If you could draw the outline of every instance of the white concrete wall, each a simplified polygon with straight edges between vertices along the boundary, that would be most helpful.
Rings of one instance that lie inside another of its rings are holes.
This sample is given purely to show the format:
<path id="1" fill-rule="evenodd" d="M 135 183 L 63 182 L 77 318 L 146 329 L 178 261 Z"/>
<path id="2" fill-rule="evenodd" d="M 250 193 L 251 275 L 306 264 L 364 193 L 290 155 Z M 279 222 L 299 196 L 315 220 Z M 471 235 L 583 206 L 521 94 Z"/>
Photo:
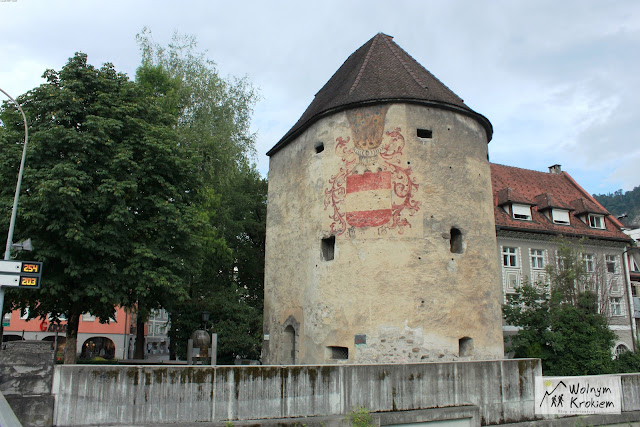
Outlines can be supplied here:
<path id="1" fill-rule="evenodd" d="M 479 406 L 482 425 L 534 419 L 534 377 L 542 374 L 538 359 L 515 360 L 386 365 L 259 366 L 216 367 L 104 366 L 61 365 L 56 367 L 53 389 L 56 404 L 53 425 L 62 426 L 98 424 L 125 425 L 211 421 L 267 419 L 345 414 L 359 405 L 373 411 L 397 411 L 469 405 Z"/>

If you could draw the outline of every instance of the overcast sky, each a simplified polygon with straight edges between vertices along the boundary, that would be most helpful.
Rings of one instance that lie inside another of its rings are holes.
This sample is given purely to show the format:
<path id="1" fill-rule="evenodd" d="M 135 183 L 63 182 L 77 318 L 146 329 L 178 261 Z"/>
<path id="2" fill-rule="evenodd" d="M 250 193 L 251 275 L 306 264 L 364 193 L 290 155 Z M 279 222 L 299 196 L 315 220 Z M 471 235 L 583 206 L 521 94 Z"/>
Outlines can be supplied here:
<path id="1" fill-rule="evenodd" d="M 174 31 L 194 36 L 224 76 L 247 76 L 262 95 L 253 115 L 253 129 L 257 134 L 258 168 L 266 176 L 269 160 L 265 154 L 298 119 L 320 89 L 348 56 L 378 32 L 384 32 L 476 110 L 492 122 L 495 133 L 489 147 L 491 162 L 543 171 L 557 162 L 591 193 L 608 193 L 618 189 L 631 190 L 640 183 L 640 1 L 575 0 L 525 1 L 328 0 L 308 1 L 117 1 L 0 0 L 0 87 L 15 97 L 44 82 L 41 77 L 46 68 L 60 69 L 77 50 L 87 53 L 91 64 L 113 63 L 116 69 L 133 77 L 141 59 L 135 37 L 145 25 L 151 29 L 155 41 L 166 46 Z"/>

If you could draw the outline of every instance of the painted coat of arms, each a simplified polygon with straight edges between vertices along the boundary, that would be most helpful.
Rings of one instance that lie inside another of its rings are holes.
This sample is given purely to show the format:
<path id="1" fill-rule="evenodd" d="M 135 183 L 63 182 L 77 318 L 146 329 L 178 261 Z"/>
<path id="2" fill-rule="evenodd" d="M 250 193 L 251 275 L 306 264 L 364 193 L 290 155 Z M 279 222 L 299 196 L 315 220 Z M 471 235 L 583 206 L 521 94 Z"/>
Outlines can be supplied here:
<path id="1" fill-rule="evenodd" d="M 352 237 L 357 229 L 376 228 L 379 234 L 386 234 L 388 230 L 395 229 L 402 235 L 405 227 L 412 227 L 408 217 L 414 215 L 420 208 L 421 203 L 414 199 L 418 186 L 411 175 L 411 168 L 404 158 L 405 141 L 400 128 L 389 131 L 384 130 L 386 114 L 389 107 L 385 105 L 353 109 L 346 112 L 353 138 L 337 138 L 335 152 L 341 159 L 342 164 L 337 174 L 332 176 L 324 193 L 324 208 L 331 211 L 330 218 L 330 232 L 339 236 L 347 231 Z"/>

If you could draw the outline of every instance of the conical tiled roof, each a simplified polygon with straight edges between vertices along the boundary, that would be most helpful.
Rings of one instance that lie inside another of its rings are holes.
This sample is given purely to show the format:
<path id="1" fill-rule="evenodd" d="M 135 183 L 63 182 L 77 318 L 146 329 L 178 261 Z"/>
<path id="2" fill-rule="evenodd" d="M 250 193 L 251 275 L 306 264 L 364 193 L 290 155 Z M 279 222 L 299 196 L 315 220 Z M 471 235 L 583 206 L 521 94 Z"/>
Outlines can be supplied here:
<path id="1" fill-rule="evenodd" d="M 394 42 L 392 37 L 379 32 L 350 56 L 316 95 L 313 101 L 298 121 L 266 155 L 271 155 L 287 144 L 317 120 L 325 116 L 342 110 L 359 106 L 384 102 L 402 102 L 417 103 L 456 111 L 474 118 L 486 129 L 488 140 L 492 138 L 492 126 L 487 118 L 477 113 L 464 104 L 463 100 L 454 93 Z"/>

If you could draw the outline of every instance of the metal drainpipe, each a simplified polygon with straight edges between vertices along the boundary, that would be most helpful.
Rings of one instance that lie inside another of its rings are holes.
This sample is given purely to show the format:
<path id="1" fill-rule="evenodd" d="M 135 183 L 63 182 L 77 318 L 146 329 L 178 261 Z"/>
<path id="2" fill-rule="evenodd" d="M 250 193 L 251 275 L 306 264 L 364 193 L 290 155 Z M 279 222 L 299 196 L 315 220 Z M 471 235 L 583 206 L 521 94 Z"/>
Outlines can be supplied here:
<path id="1" fill-rule="evenodd" d="M 623 258 L 625 277 L 625 283 L 627 291 L 627 301 L 629 317 L 631 325 L 632 333 L 632 338 L 633 352 L 637 351 L 636 341 L 637 337 L 637 330 L 635 322 L 633 315 L 634 310 L 632 293 L 630 276 L 628 256 L 628 250 L 623 251 Z"/>
<path id="2" fill-rule="evenodd" d="M 124 309 L 125 317 L 124 327 L 123 336 L 123 360 L 127 359 L 126 358 L 128 348 L 128 341 L 129 335 L 127 331 L 127 324 L 129 319 L 128 316 L 129 316 L 126 309 Z"/>

